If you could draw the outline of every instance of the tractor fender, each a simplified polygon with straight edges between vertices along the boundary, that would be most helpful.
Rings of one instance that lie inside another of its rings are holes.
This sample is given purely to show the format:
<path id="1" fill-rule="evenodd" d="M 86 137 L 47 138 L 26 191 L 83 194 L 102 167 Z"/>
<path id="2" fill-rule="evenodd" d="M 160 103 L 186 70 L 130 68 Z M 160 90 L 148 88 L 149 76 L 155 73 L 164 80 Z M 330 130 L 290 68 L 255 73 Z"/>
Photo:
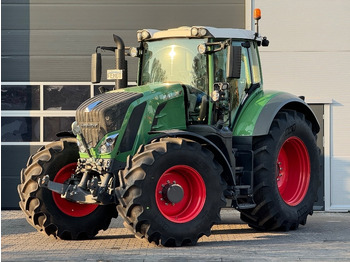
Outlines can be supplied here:
<path id="1" fill-rule="evenodd" d="M 175 129 L 171 129 L 173 130 L 152 131 L 151 134 L 158 134 L 154 139 L 158 139 L 164 137 L 176 137 L 188 139 L 195 141 L 199 143 L 203 146 L 211 151 L 215 156 L 218 162 L 220 163 L 224 170 L 222 174 L 223 179 L 225 180 L 227 184 L 231 186 L 236 185 L 235 176 L 233 169 L 227 158 L 221 149 L 210 140 L 203 136 L 192 132 Z"/>
<path id="2" fill-rule="evenodd" d="M 256 96 L 246 105 L 238 119 L 234 131 L 234 136 L 260 136 L 268 134 L 271 125 L 278 112 L 283 109 L 290 109 L 304 114 L 307 120 L 311 122 L 314 134 L 318 133 L 320 129 L 319 123 L 315 115 L 309 106 L 300 98 L 292 94 L 281 92 L 273 92 L 260 92 L 260 94 Z"/>

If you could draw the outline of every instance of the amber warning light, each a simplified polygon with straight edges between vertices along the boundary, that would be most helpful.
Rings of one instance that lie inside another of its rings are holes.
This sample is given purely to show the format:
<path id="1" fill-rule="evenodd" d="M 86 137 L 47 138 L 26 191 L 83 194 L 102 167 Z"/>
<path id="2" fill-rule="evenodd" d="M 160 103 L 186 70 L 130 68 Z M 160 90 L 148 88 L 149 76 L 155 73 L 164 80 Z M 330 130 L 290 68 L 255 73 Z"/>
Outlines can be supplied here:
<path id="1" fill-rule="evenodd" d="M 258 37 L 259 35 L 259 21 L 261 18 L 261 10 L 259 8 L 255 8 L 253 14 L 254 20 L 256 21 L 255 24 L 256 26 L 256 30 L 255 37 Z"/>
<path id="2" fill-rule="evenodd" d="M 256 20 L 260 20 L 261 18 L 261 10 L 259 8 L 255 8 L 257 9 L 254 9 L 254 19 Z"/>

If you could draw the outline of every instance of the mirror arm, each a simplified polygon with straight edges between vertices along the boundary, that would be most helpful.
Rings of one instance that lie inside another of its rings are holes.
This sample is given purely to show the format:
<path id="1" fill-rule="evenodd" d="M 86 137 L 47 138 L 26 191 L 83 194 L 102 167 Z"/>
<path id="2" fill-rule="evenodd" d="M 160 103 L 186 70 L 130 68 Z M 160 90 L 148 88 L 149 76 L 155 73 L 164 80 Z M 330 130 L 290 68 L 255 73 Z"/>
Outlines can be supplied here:
<path id="1" fill-rule="evenodd" d="M 222 50 L 226 48 L 226 47 L 231 45 L 232 39 L 228 39 L 222 42 L 213 42 L 205 43 L 203 44 L 207 47 L 214 46 L 218 46 L 220 47 L 213 49 L 215 50 L 208 50 L 204 52 L 207 54 L 211 54 Z"/>
<path id="2" fill-rule="evenodd" d="M 106 51 L 110 51 L 114 52 L 116 48 L 116 47 L 101 46 L 97 46 L 96 48 L 96 52 L 98 52 L 98 49 Z"/>

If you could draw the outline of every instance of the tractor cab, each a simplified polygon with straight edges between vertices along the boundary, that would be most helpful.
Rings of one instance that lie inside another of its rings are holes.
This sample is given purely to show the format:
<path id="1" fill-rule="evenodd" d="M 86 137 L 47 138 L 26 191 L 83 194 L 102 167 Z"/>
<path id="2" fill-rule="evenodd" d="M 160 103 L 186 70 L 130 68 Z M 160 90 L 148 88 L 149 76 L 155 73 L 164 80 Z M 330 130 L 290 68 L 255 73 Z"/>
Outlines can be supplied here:
<path id="1" fill-rule="evenodd" d="M 183 27 L 160 31 L 146 29 L 138 31 L 137 35 L 140 46 L 135 54 L 140 57 L 138 83 L 140 85 L 152 83 L 181 83 L 186 89 L 188 124 L 207 124 L 228 127 L 232 129 L 235 116 L 240 104 L 244 103 L 245 99 L 250 92 L 262 86 L 262 80 L 258 50 L 259 45 L 268 45 L 266 38 L 262 38 L 256 33 L 248 30 L 194 26 L 190 27 Z"/>

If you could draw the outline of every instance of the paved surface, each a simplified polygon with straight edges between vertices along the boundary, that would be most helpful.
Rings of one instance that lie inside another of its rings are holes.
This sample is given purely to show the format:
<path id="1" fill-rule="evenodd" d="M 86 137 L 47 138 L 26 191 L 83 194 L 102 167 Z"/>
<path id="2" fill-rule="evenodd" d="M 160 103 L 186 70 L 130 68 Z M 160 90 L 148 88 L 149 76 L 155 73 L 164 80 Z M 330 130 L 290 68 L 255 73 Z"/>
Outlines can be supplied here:
<path id="1" fill-rule="evenodd" d="M 214 226 L 210 237 L 202 237 L 196 246 L 189 247 L 171 248 L 159 247 L 134 238 L 123 226 L 120 218 L 113 220 L 109 229 L 99 233 L 95 239 L 84 241 L 69 241 L 57 240 L 52 237 L 48 237 L 38 232 L 27 223 L 21 211 L 1 211 L 1 261 L 134 261 L 157 261 L 164 262 L 187 261 L 338 261 L 350 261 L 350 213 L 331 213 L 317 212 L 309 218 L 306 226 L 301 226 L 298 230 L 289 232 L 259 232 L 251 229 L 245 224 L 240 221 L 238 211 L 225 208 L 222 212 L 222 224 Z"/>

